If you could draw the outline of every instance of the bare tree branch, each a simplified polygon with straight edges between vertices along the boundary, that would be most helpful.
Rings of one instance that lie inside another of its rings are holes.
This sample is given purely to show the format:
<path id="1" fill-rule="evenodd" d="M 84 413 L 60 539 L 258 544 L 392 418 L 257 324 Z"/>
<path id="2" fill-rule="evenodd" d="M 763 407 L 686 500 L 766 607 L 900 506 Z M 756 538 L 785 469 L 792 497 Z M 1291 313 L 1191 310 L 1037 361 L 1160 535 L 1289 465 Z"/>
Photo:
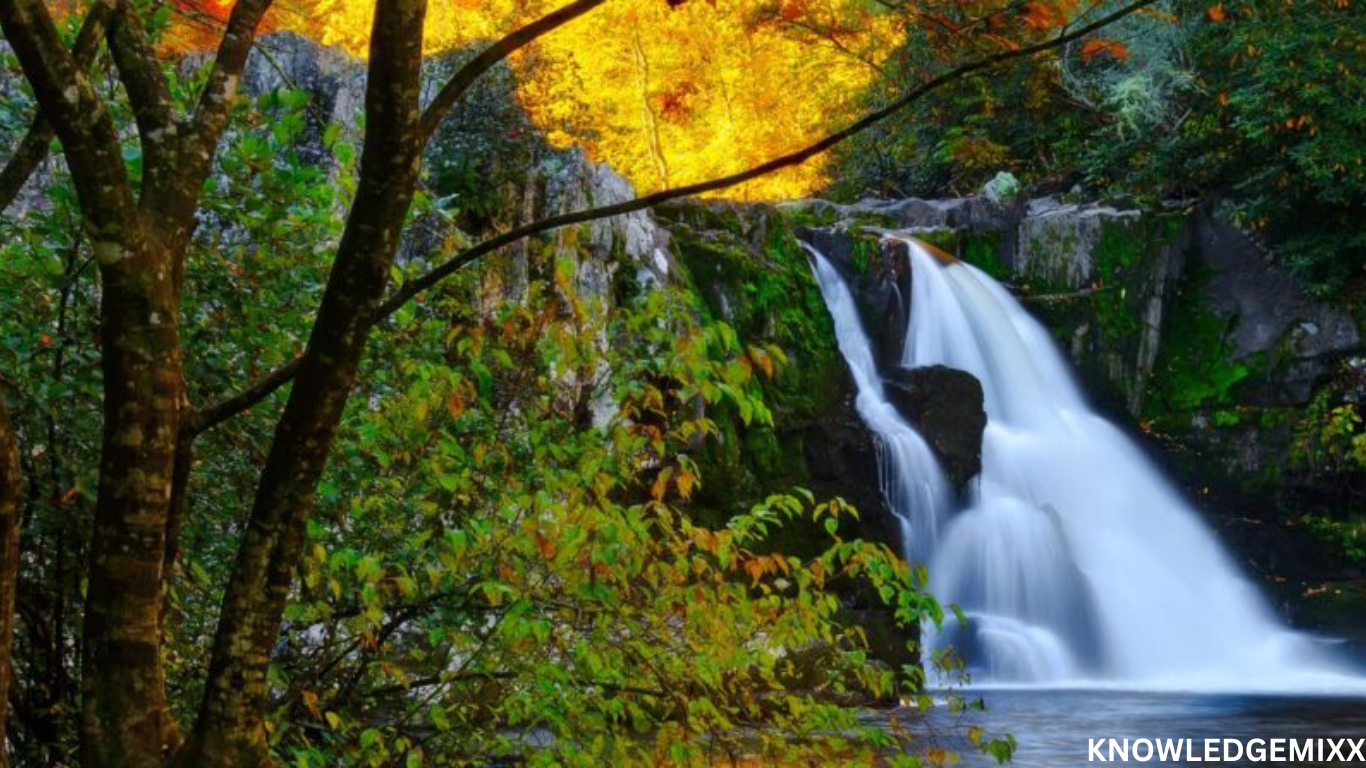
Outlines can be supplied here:
<path id="1" fill-rule="evenodd" d="M 187 418 L 183 428 L 190 438 L 196 436 L 242 413 L 280 389 L 291 380 L 300 368 L 298 358 L 275 370 L 238 394 L 215 404 L 196 411 Z"/>
<path id="2" fill-rule="evenodd" d="M 56 136 L 51 124 L 40 113 L 36 115 L 28 131 L 10 157 L 0 175 L 0 213 L 8 209 L 36 170 L 48 158 L 51 144 Z"/>
<path id="3" fill-rule="evenodd" d="M 207 175 L 219 139 L 226 125 L 248 55 L 255 41 L 255 32 L 273 0 L 240 0 L 234 6 L 209 75 L 200 95 L 198 104 L 176 151 L 182 174 L 197 185 Z M 177 201 L 183 206 L 197 203 L 197 194 L 187 196 L 182 189 Z"/>
<path id="4" fill-rule="evenodd" d="M 962 65 L 925 82 L 884 107 L 868 114 L 846 127 L 806 147 L 732 175 L 662 191 L 620 203 L 553 216 L 512 229 L 469 248 L 420 277 L 402 285 L 380 305 L 373 318 L 372 323 L 381 322 L 419 294 L 432 288 L 455 272 L 484 256 L 519 240 L 558 228 L 642 210 L 675 199 L 726 189 L 786 167 L 794 166 L 820 154 L 912 105 L 930 93 L 952 83 L 978 75 L 1004 63 L 1055 49 L 1093 33 L 1141 9 L 1154 4 L 1158 0 L 1139 0 L 1092 22 L 1036 44 L 1002 52 Z M 200 411 L 191 421 L 203 425 L 200 431 L 222 423 L 251 408 L 292 378 L 297 366 L 290 364 L 273 372 L 241 393 Z"/>
<path id="5" fill-rule="evenodd" d="M 442 121 L 466 90 L 483 74 L 512 53 L 551 31 L 587 13 L 607 0 L 576 0 L 510 33 L 464 64 L 444 85 L 422 115 L 421 130 L 424 141 L 430 139 Z"/>
<path id="6" fill-rule="evenodd" d="M 642 210 L 670 200 L 722 190 L 809 160 L 910 106 L 928 94 L 949 84 L 981 73 L 1004 63 L 1058 48 L 1103 28 L 1143 8 L 1154 4 L 1158 0 L 1139 0 L 1097 20 L 1040 43 L 998 53 L 960 66 L 925 82 L 884 107 L 868 114 L 846 127 L 806 147 L 732 175 L 662 191 L 620 203 L 550 217 L 518 227 L 473 246 L 422 276 L 404 284 L 382 304 L 375 318 L 376 322 L 390 315 L 420 293 L 431 288 L 459 269 L 487 254 L 518 240 L 553 229 Z"/>

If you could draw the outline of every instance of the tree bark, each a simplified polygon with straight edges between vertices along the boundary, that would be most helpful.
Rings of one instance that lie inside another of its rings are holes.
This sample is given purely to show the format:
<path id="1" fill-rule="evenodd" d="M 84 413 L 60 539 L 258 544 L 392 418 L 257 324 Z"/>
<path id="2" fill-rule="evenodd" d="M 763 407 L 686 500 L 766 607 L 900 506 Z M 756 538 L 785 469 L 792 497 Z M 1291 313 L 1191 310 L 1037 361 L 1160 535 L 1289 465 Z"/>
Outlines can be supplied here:
<path id="1" fill-rule="evenodd" d="M 419 107 L 422 29 L 426 0 L 379 0 L 375 14 L 366 97 L 366 130 L 359 186 L 310 338 L 269 452 L 220 615 L 205 692 L 195 729 L 173 764 L 206 768 L 270 764 L 264 724 L 267 672 L 304 539 L 307 518 L 371 328 L 371 320 L 384 292 L 418 176 L 422 148 Z"/>
<path id="2" fill-rule="evenodd" d="M 172 285 L 170 255 L 146 229 L 127 175 L 114 122 L 91 82 L 65 48 L 45 7 L 37 0 L 14 0 L 0 4 L 0 23 L 33 88 L 41 110 L 61 140 L 102 279 L 102 369 L 104 380 L 104 424 L 99 489 L 92 532 L 82 658 L 81 758 L 84 765 L 117 768 L 153 768 L 163 762 L 162 741 L 167 722 L 159 629 L 162 555 L 176 439 L 183 403 L 178 345 L 178 308 Z"/>
<path id="3" fill-rule="evenodd" d="M 20 526 L 19 518 L 23 487 L 17 438 L 9 423 L 3 395 L 0 395 L 0 768 L 8 768 L 9 763 L 4 743 L 5 739 L 12 665 L 11 660 L 15 603 L 17 594 Z"/>
<path id="4" fill-rule="evenodd" d="M 178 433 L 184 404 L 178 336 L 178 309 L 166 254 L 154 251 L 142 257 L 147 267 L 126 273 L 106 271 L 102 306 L 103 372 L 105 384 L 104 437 L 98 498 L 94 522 L 84 630 L 82 739 L 83 763 L 88 766 L 157 767 L 164 761 L 163 740 L 171 730 L 165 703 L 161 648 L 162 573 L 168 510 L 173 483 Z"/>

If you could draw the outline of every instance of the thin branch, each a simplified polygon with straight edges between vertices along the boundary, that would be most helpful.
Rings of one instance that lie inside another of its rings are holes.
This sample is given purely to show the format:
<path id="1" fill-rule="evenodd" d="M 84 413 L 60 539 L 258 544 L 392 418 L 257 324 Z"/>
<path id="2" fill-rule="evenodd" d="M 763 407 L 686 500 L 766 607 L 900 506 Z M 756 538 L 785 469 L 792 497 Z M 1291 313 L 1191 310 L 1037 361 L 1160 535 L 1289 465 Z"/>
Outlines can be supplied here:
<path id="1" fill-rule="evenodd" d="M 587 13 L 607 0 L 576 0 L 510 33 L 467 62 L 446 82 L 433 100 L 425 109 L 421 121 L 421 134 L 424 140 L 429 140 L 445 117 L 468 88 L 483 74 L 512 53 L 557 28 Z"/>
<path id="2" fill-rule="evenodd" d="M 462 267 L 487 254 L 523 238 L 562 227 L 642 210 L 671 200 L 725 189 L 809 160 L 910 106 L 929 93 L 949 84 L 978 74 L 1006 62 L 1044 52 L 1085 36 L 1158 1 L 1139 0 L 1134 3 L 1091 23 L 1044 42 L 1003 52 L 957 67 L 926 82 L 884 107 L 868 114 L 846 127 L 804 148 L 728 176 L 662 191 L 619 203 L 550 217 L 518 227 L 473 246 L 422 276 L 404 284 L 378 309 L 375 322 L 387 317 L 420 293 L 431 288 Z"/>
<path id="3" fill-rule="evenodd" d="M 247 58 L 255 39 L 255 32 L 272 3 L 271 0 L 240 0 L 234 6 L 207 81 L 202 89 L 196 109 L 178 154 L 190 169 L 186 174 L 189 178 L 202 179 L 207 172 L 218 140 L 226 123 Z"/>
<path id="4" fill-rule="evenodd" d="M 215 404 L 195 411 L 185 419 L 182 429 L 190 437 L 196 436 L 248 410 L 277 391 L 293 379 L 299 368 L 299 357 L 275 370 L 238 394 Z"/>
<path id="5" fill-rule="evenodd" d="M 49 156 L 50 147 L 55 135 L 52 125 L 39 112 L 29 130 L 13 153 L 0 174 L 0 213 L 8 209 L 36 170 Z"/>
<path id="6" fill-rule="evenodd" d="M 420 277 L 404 284 L 379 306 L 370 322 L 378 324 L 421 293 L 432 288 L 458 270 L 486 255 L 524 238 L 567 226 L 647 209 L 668 201 L 732 187 L 783 168 L 799 164 L 822 153 L 908 107 L 930 93 L 954 82 L 974 76 L 1009 61 L 1027 57 L 1059 47 L 1090 34 L 1158 1 L 1138 0 L 1133 3 L 1090 23 L 1043 42 L 999 53 L 958 67 L 927 81 L 886 106 L 868 114 L 846 127 L 806 147 L 732 175 L 658 192 L 620 203 L 553 216 L 512 229 L 469 248 Z M 211 426 L 224 422 L 254 406 L 295 374 L 297 366 L 292 364 L 275 371 L 243 392 L 201 412 L 213 414 Z M 197 414 L 191 421 L 202 421 Z"/>

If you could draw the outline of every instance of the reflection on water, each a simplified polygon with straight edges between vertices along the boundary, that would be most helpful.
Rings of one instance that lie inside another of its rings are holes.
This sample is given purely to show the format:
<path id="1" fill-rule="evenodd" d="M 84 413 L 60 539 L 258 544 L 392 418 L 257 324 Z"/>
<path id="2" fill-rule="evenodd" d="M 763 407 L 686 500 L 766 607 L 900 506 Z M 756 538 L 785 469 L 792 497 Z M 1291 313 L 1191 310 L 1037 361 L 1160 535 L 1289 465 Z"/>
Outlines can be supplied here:
<path id="1" fill-rule="evenodd" d="M 1105 691 L 1059 691 L 989 690 L 970 693 L 985 700 L 987 710 L 954 717 L 943 711 L 932 717 L 929 726 L 943 745 L 958 750 L 964 757 L 963 765 L 972 767 L 996 765 L 990 758 L 968 753 L 964 745 L 944 735 L 954 721 L 981 725 L 990 734 L 1010 733 L 1020 742 L 1013 765 L 1028 768 L 1058 768 L 1101 764 L 1088 762 L 1088 738 L 1196 739 L 1217 738 L 1254 739 L 1366 738 L 1366 698 L 1212 694 L 1145 693 Z M 1246 760 L 1233 763 L 1161 762 L 1155 757 L 1146 765 L 1254 765 Z M 1330 765 L 1366 765 L 1365 761 L 1336 761 Z M 1281 762 L 1276 765 L 1313 765 L 1318 763 Z"/>

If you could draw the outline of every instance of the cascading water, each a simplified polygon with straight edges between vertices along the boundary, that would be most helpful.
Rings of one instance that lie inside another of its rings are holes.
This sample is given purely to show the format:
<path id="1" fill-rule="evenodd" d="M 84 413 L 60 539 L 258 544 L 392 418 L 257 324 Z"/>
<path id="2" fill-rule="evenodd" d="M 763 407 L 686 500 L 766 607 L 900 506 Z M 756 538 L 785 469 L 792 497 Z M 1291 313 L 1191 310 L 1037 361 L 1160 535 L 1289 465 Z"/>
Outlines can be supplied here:
<path id="1" fill-rule="evenodd" d="M 909 558 L 930 563 L 930 590 L 943 602 L 961 606 L 969 624 L 928 633 L 927 646 L 950 642 L 969 662 L 975 681 L 1000 684 L 1096 685 L 1194 690 L 1363 690 L 1364 686 L 1321 641 L 1286 630 L 1197 516 L 1124 434 L 1089 409 L 1047 332 L 995 281 L 969 264 L 942 264 L 915 240 L 907 239 L 913 276 L 910 320 L 903 360 L 905 366 L 945 365 L 971 372 L 982 384 L 988 421 L 983 441 L 983 471 L 957 512 L 932 452 L 887 400 L 850 291 L 832 265 L 812 249 L 817 277 L 858 388 L 857 410 L 883 443 L 883 484 L 890 505 L 903 522 Z"/>
<path id="2" fill-rule="evenodd" d="M 940 522 L 948 512 L 950 497 L 948 484 L 929 446 L 886 399 L 871 349 L 861 327 L 853 297 L 835 270 L 819 253 L 812 249 L 819 283 L 834 322 L 838 343 L 856 383 L 856 410 L 878 437 L 882 493 L 899 520 L 909 559 L 922 563 L 929 559 L 932 544 L 938 539 Z"/>

